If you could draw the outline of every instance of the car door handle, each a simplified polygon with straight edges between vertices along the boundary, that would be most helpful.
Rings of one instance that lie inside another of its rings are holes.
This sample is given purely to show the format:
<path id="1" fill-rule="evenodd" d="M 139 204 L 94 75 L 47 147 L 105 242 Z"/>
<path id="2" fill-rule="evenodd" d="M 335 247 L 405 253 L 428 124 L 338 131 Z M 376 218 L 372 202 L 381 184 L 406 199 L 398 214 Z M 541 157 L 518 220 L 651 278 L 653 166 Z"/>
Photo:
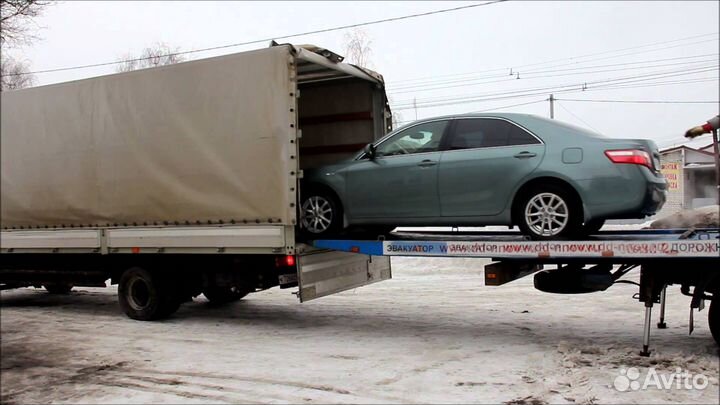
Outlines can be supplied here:
<path id="1" fill-rule="evenodd" d="M 429 167 L 437 165 L 437 162 L 430 160 L 426 160 L 428 159 L 424 160 L 419 163 L 418 162 L 418 166 L 423 167 Z"/>
<path id="2" fill-rule="evenodd" d="M 535 153 L 524 151 L 525 152 L 521 152 L 513 156 L 516 158 L 521 159 L 525 158 L 529 158 L 537 156 L 537 154 Z"/>

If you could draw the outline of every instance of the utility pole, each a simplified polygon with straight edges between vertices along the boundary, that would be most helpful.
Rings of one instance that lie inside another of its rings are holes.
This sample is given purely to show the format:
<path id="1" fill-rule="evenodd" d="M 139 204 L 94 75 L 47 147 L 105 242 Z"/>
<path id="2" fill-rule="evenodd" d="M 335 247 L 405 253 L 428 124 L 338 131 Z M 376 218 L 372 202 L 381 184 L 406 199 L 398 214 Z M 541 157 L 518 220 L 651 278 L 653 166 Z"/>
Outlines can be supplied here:
<path id="1" fill-rule="evenodd" d="M 553 119 L 554 119 L 554 95 L 552 94 L 551 93 L 549 98 L 550 106 L 550 118 Z"/>
<path id="2" fill-rule="evenodd" d="M 717 192 L 716 196 L 716 200 L 720 205 L 720 147 L 718 144 L 718 131 L 715 129 L 713 129 L 712 134 L 713 146 L 715 166 L 715 170 L 717 186 L 716 192 Z"/>
<path id="3" fill-rule="evenodd" d="M 415 112 L 415 120 L 419 119 L 418 118 L 417 113 L 417 109 L 416 98 L 414 98 L 413 103 L 414 108 Z"/>

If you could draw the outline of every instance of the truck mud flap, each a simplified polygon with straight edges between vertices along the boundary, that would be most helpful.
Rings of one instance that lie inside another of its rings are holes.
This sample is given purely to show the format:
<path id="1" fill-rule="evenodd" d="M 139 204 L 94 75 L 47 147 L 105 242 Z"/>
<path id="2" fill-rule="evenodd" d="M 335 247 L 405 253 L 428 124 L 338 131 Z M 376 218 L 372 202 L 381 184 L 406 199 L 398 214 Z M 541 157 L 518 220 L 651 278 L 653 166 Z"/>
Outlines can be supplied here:
<path id="1" fill-rule="evenodd" d="M 373 256 L 355 253 L 332 251 L 324 251 L 299 256 L 298 268 L 299 288 L 299 298 L 302 303 L 321 297 L 348 290 L 391 278 L 390 256 Z"/>

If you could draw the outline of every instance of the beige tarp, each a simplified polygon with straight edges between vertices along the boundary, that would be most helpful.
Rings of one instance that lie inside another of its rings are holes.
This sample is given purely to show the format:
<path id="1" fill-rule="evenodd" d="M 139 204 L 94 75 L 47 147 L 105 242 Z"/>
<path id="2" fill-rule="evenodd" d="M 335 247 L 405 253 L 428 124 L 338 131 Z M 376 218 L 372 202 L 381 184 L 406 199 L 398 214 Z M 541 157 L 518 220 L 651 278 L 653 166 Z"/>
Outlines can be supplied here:
<path id="1" fill-rule="evenodd" d="M 296 171 L 294 134 L 294 98 L 289 95 L 293 88 L 289 75 L 290 47 L 279 46 L 261 50 L 48 86 L 2 93 L 1 142 L 1 219 L 3 227 L 81 225 L 178 223 L 218 221 L 291 223 L 294 215 L 291 171 Z"/>

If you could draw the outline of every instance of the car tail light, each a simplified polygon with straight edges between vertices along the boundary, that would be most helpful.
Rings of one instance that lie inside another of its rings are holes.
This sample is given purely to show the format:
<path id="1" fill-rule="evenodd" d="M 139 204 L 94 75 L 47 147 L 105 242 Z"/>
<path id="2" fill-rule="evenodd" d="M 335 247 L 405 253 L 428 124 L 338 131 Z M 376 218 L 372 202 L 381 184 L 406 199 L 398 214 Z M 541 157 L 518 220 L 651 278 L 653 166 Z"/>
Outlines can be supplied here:
<path id="1" fill-rule="evenodd" d="M 645 166 L 651 169 L 654 167 L 650 155 L 646 151 L 637 149 L 627 149 L 625 150 L 609 150 L 605 151 L 606 156 L 614 163 L 619 164 L 635 164 Z"/>

